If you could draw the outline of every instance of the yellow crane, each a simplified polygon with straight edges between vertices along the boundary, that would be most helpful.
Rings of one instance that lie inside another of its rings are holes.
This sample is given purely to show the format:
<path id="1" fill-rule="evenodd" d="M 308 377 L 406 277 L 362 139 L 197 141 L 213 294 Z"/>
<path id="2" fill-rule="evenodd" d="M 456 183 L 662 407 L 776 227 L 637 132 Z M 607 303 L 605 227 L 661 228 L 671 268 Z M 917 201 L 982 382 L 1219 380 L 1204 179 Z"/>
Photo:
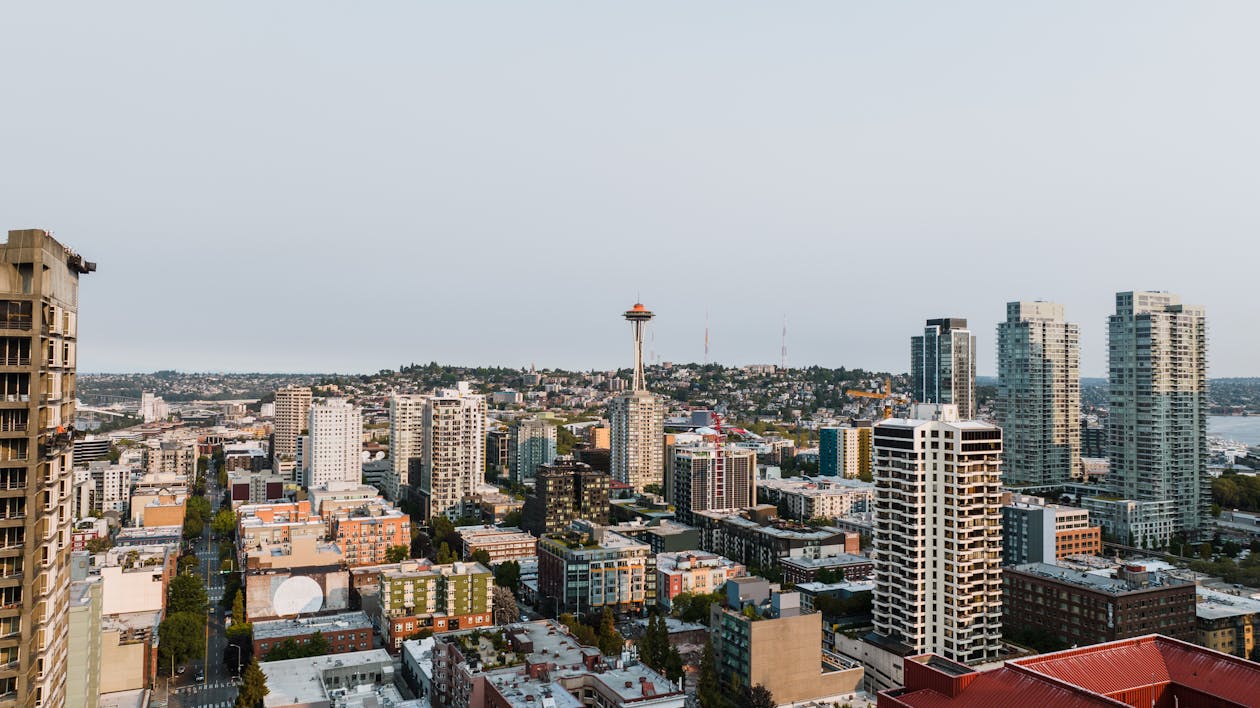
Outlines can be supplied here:
<path id="1" fill-rule="evenodd" d="M 878 399 L 884 401 L 883 418 L 887 419 L 892 417 L 893 411 L 892 405 L 894 401 L 903 398 L 900 394 L 894 395 L 891 390 L 891 380 L 886 377 L 884 392 L 875 392 L 853 389 L 846 390 L 846 395 L 861 398 Z"/>

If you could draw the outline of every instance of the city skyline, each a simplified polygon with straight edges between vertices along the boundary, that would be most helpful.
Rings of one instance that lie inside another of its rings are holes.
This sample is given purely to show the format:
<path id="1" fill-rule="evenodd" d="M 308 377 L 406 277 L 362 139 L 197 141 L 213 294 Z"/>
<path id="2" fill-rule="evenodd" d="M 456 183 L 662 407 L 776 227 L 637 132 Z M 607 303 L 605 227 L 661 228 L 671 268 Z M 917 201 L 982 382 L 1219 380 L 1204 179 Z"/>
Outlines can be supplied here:
<path id="1" fill-rule="evenodd" d="M 707 310 L 711 362 L 778 364 L 784 315 L 790 364 L 902 369 L 905 333 L 939 312 L 967 318 L 978 337 L 978 374 L 996 373 L 994 331 L 1008 301 L 1042 299 L 1062 303 L 1081 328 L 1081 372 L 1096 377 L 1106 371 L 1106 320 L 1114 292 L 1147 289 L 1175 291 L 1212 312 L 1212 376 L 1258 375 L 1250 357 L 1260 340 L 1249 320 L 1253 295 L 1234 265 L 1255 259 L 1260 147 L 1251 131 L 1260 107 L 1241 87 L 1260 53 L 1245 31 L 1260 18 L 1260 8 L 1118 3 L 1106 7 L 983 3 L 967 8 L 810 5 L 793 10 L 737 3 L 671 8 L 670 23 L 642 10 L 561 3 L 547 8 L 410 6 L 357 14 L 315 3 L 234 10 L 161 7 L 146 14 L 84 4 L 73 13 L 40 6 L 14 7 L 0 30 L 0 58 L 25 69 L 0 78 L 11 105 L 31 107 L 5 115 L 11 171 L 0 177 L 7 228 L 45 227 L 110 270 L 86 286 L 82 371 L 372 371 L 412 361 L 608 369 L 623 362 L 622 333 L 607 318 L 638 295 L 659 314 L 646 347 L 665 361 L 703 361 Z M 575 340 L 502 312 L 523 286 L 590 334 Z M 700 289 L 674 271 L 701 264 L 723 274 Z M 140 313 L 173 336 L 143 338 Z M 433 294 L 457 287 L 462 299 L 434 308 Z M 231 329 L 233 338 L 203 335 L 206 321 Z"/>

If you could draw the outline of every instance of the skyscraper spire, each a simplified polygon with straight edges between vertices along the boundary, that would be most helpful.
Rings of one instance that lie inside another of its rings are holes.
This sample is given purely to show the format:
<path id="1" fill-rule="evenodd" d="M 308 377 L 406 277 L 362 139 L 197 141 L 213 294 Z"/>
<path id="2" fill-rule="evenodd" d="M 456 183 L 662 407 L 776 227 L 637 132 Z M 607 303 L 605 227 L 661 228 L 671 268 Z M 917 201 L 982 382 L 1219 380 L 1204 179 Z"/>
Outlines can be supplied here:
<path id="1" fill-rule="evenodd" d="M 624 313 L 625 319 L 631 322 L 635 344 L 635 356 L 632 391 L 646 391 L 642 351 L 643 337 L 643 326 L 654 317 L 654 313 L 646 309 L 642 303 L 636 303 L 632 308 Z"/>

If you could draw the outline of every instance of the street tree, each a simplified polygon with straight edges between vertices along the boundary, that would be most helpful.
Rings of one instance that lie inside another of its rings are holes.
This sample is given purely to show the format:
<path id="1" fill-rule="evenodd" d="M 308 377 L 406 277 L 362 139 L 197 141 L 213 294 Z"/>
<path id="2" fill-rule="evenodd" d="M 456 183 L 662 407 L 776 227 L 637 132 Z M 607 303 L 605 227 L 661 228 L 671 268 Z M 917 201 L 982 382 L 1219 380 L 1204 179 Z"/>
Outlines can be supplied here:
<path id="1" fill-rule="evenodd" d="M 263 708 L 265 696 L 270 693 L 266 683 L 266 675 L 262 672 L 257 659 L 253 659 L 247 667 L 242 677 L 242 681 L 235 704 L 235 708 Z"/>
<path id="2" fill-rule="evenodd" d="M 205 648 L 205 619 L 203 615 L 185 612 L 170 613 L 159 625 L 159 670 L 173 672 L 176 665 L 203 657 Z"/>
<path id="3" fill-rule="evenodd" d="M 208 605 L 206 590 L 200 577 L 192 574 L 182 573 L 171 580 L 168 590 L 167 607 L 167 614 L 183 613 L 204 614 Z"/>
<path id="4" fill-rule="evenodd" d="M 395 545 L 386 549 L 386 560 L 390 563 L 396 563 L 404 560 L 409 557 L 410 548 L 406 545 Z"/>

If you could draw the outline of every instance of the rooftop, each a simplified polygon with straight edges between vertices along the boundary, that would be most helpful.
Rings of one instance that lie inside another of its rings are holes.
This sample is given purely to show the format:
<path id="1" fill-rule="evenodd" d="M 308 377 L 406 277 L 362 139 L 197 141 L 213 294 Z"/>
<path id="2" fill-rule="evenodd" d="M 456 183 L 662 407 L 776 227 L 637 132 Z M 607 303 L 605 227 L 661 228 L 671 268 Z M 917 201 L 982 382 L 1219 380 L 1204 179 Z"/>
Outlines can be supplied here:
<path id="1" fill-rule="evenodd" d="M 1196 614 L 1199 618 L 1211 620 L 1242 616 L 1252 614 L 1260 614 L 1260 601 L 1248 597 L 1238 596 L 1212 590 L 1199 586 L 1196 590 L 1197 595 Z"/>
<path id="2" fill-rule="evenodd" d="M 328 670 L 359 666 L 368 667 L 390 667 L 392 672 L 392 658 L 383 648 L 364 651 L 259 663 L 260 667 L 266 675 L 266 683 L 270 691 L 263 705 L 315 704 L 328 700 L 328 695 L 323 680 L 323 673 Z"/>
<path id="3" fill-rule="evenodd" d="M 818 569 L 835 567 L 856 564 L 873 564 L 873 559 L 867 557 L 842 553 L 817 558 L 805 557 L 787 557 L 780 559 L 780 563 L 806 569 L 813 568 Z"/>
<path id="4" fill-rule="evenodd" d="M 1147 574 L 1149 581 L 1146 585 L 1135 584 L 1121 577 L 1112 577 L 1107 570 L 1084 572 L 1060 565 L 1044 563 L 1031 563 L 1012 567 L 1017 571 L 1116 596 L 1124 594 L 1147 591 L 1176 586 L 1192 585 L 1194 583 L 1154 572 Z"/>
<path id="5" fill-rule="evenodd" d="M 254 640 L 282 638 L 307 634 L 317 631 L 326 632 L 366 629 L 372 629 L 372 622 L 363 611 L 294 619 L 283 619 L 253 623 L 253 636 Z"/>

